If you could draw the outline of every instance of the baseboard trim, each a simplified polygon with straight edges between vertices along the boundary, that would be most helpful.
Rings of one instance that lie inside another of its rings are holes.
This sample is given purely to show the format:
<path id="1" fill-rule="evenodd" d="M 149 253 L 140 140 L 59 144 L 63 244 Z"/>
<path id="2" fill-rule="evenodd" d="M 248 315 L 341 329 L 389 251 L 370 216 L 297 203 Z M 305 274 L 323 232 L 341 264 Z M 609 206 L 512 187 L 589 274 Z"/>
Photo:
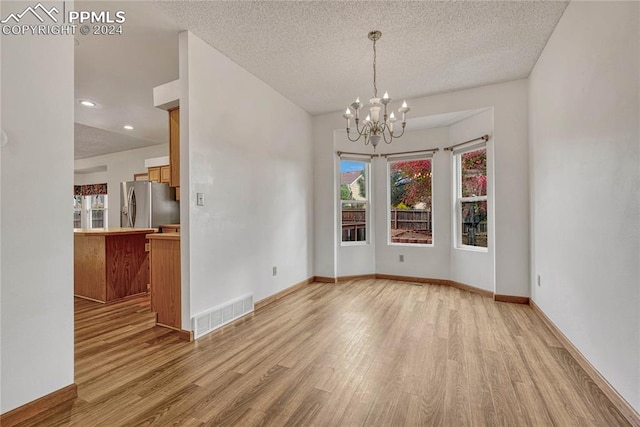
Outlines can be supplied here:
<path id="1" fill-rule="evenodd" d="M 341 282 L 355 280 L 361 280 L 374 279 L 376 278 L 376 274 L 363 274 L 361 275 L 357 275 L 341 276 L 337 277 L 337 282 Z"/>
<path id="2" fill-rule="evenodd" d="M 492 292 L 479 288 L 451 280 L 445 279 L 438 279 L 418 277 L 383 274 L 377 274 L 374 276 L 378 279 L 382 279 L 400 281 L 423 283 L 454 287 L 463 290 L 479 294 L 486 297 L 492 298 L 494 296 Z"/>
<path id="3" fill-rule="evenodd" d="M 33 401 L 0 415 L 0 424 L 4 427 L 11 427 L 33 418 L 42 413 L 68 402 L 75 400 L 78 395 L 76 383 L 73 383 L 69 385 L 53 392 Z"/>
<path id="4" fill-rule="evenodd" d="M 574 359 L 620 412 L 632 426 L 640 427 L 640 415 L 616 390 L 584 356 L 575 346 L 531 298 L 529 305 L 538 316 Z"/>
<path id="5" fill-rule="evenodd" d="M 529 297 L 517 296 L 506 295 L 494 294 L 493 297 L 494 301 L 509 303 L 520 304 L 528 305 L 530 303 L 530 299 Z"/>
<path id="6" fill-rule="evenodd" d="M 306 286 L 314 281 L 314 276 L 304 280 L 272 295 L 263 299 L 254 303 L 254 311 L 257 311 L 270 304 Z"/>
<path id="7" fill-rule="evenodd" d="M 459 282 L 451 280 L 449 280 L 449 285 L 458 289 L 467 291 L 479 294 L 485 297 L 492 298 L 493 296 L 493 292 L 480 288 L 479 288 Z"/>
<path id="8" fill-rule="evenodd" d="M 158 326 L 172 330 L 178 332 L 179 336 L 180 339 L 187 342 L 192 342 L 193 340 L 193 331 L 190 331 L 175 327 L 156 322 L 156 326 Z"/>
<path id="9" fill-rule="evenodd" d="M 337 278 L 333 277 L 319 276 L 314 276 L 313 281 L 323 283 L 337 283 Z"/>
<path id="10" fill-rule="evenodd" d="M 104 301 L 76 294 L 74 294 L 74 298 L 75 297 L 95 302 L 102 304 L 109 305 L 118 303 L 145 296 L 149 295 L 149 291 L 145 291 L 140 293 L 134 294 L 121 298 L 108 301 Z"/>

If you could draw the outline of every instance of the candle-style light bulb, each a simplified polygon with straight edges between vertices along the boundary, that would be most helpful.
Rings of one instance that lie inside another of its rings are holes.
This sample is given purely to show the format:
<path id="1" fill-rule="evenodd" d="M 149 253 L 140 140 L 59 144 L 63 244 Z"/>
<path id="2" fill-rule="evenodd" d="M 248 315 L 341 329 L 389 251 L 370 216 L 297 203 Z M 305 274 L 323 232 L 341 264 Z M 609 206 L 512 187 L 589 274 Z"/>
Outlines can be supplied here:
<path id="1" fill-rule="evenodd" d="M 353 118 L 353 115 L 350 108 L 348 106 L 344 114 L 343 115 L 344 118 L 347 119 L 347 129 L 351 128 L 350 127 L 350 119 Z"/>
<path id="2" fill-rule="evenodd" d="M 398 110 L 401 114 L 402 112 L 402 122 L 405 123 L 406 121 L 406 113 L 410 111 L 410 107 L 407 106 L 406 99 Z"/>
<path id="3" fill-rule="evenodd" d="M 383 94 L 383 99 L 388 99 L 389 97 L 388 92 L 385 91 L 384 96 Z"/>
<path id="4" fill-rule="evenodd" d="M 397 119 L 395 116 L 394 112 L 391 112 L 391 113 L 388 120 L 389 124 L 389 130 L 392 134 L 393 132 L 394 123 Z"/>

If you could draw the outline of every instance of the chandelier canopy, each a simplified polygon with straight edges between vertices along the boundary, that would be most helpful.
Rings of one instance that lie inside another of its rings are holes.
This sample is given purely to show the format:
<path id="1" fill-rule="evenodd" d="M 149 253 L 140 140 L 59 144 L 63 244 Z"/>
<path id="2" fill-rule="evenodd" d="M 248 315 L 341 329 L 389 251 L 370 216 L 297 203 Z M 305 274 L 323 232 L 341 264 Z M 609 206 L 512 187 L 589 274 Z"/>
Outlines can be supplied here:
<path id="1" fill-rule="evenodd" d="M 378 143 L 382 140 L 389 145 L 394 138 L 400 138 L 404 133 L 406 125 L 406 115 L 410 110 L 405 101 L 397 111 L 402 114 L 402 132 L 398 134 L 394 132 L 394 124 L 397 120 L 393 111 L 388 116 L 387 111 L 387 107 L 391 99 L 386 91 L 382 98 L 378 98 L 377 89 L 376 58 L 376 41 L 380 39 L 383 34 L 379 31 L 370 31 L 368 37 L 373 43 L 373 96 L 369 101 L 371 105 L 369 108 L 369 113 L 362 123 L 362 127 L 360 127 L 360 116 L 359 112 L 363 105 L 358 98 L 346 110 L 343 116 L 347 121 L 347 136 L 350 141 L 355 142 L 364 137 L 364 145 L 371 143 L 375 149 Z M 350 130 L 351 120 L 355 117 L 357 135 L 353 140 L 350 135 Z M 380 120 L 380 112 L 381 108 L 380 104 L 382 104 L 384 109 L 382 120 Z"/>

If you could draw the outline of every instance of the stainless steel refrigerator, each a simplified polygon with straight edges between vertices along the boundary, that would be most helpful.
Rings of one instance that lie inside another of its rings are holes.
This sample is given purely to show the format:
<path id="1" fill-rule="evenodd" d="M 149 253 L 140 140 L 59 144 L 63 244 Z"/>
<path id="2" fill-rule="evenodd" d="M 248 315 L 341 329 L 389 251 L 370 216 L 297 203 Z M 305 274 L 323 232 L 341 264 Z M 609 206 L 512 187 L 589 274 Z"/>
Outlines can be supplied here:
<path id="1" fill-rule="evenodd" d="M 121 218 L 120 223 L 121 227 L 144 228 L 156 228 L 164 224 L 176 224 L 180 222 L 179 213 L 179 202 L 175 200 L 175 188 L 170 188 L 168 184 L 146 181 L 130 181 L 121 183 L 120 194 Z"/>

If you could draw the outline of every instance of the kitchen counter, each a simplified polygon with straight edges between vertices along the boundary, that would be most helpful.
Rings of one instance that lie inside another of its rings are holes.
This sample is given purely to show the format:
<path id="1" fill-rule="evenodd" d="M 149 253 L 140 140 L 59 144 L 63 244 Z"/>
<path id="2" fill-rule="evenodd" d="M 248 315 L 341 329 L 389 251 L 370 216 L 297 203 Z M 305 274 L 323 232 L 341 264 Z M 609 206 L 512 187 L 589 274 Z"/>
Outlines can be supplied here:
<path id="1" fill-rule="evenodd" d="M 79 297 L 103 303 L 109 303 L 125 299 L 148 292 L 149 276 L 149 257 L 146 248 L 147 240 L 146 235 L 153 233 L 157 230 L 150 228 L 138 229 L 114 227 L 115 228 L 81 229 L 74 229 L 74 294 Z"/>
<path id="2" fill-rule="evenodd" d="M 137 228 L 115 227 L 110 227 L 106 228 L 98 228 L 86 229 L 78 228 L 74 229 L 74 235 L 82 235 L 101 236 L 112 235 L 135 234 L 147 234 L 157 232 L 157 229 L 153 228 Z"/>
<path id="3" fill-rule="evenodd" d="M 180 233 L 178 232 L 167 232 L 165 233 L 161 233 L 147 234 L 146 237 L 147 239 L 152 240 L 156 239 L 161 240 L 180 240 Z"/>
<path id="4" fill-rule="evenodd" d="M 164 224 L 159 226 L 160 232 L 161 233 L 179 233 L 180 231 L 180 224 Z"/>

